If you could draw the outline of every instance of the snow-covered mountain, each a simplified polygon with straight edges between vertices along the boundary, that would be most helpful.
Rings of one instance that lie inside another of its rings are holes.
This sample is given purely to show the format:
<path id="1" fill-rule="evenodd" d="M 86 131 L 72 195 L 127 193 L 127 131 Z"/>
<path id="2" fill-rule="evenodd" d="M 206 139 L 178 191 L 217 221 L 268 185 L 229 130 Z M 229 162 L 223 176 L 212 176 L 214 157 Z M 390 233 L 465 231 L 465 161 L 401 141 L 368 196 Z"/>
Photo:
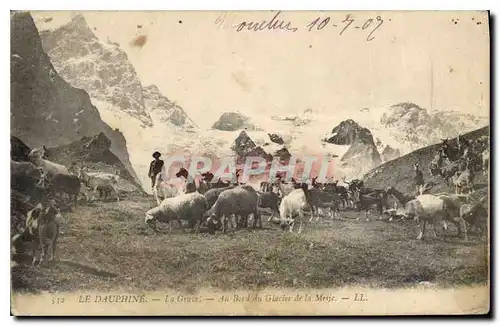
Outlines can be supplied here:
<path id="1" fill-rule="evenodd" d="M 168 123 L 179 126 L 190 127 L 194 126 L 193 122 L 189 119 L 183 109 L 164 96 L 155 85 L 143 86 L 125 51 L 120 48 L 118 44 L 108 40 L 104 42 L 98 39 L 86 22 L 82 15 L 76 15 L 66 24 L 51 30 L 43 30 L 40 34 L 43 46 L 58 73 L 73 86 L 86 90 L 92 99 L 107 103 L 140 121 L 142 128 L 151 127 L 155 124 Z"/>
<path id="2" fill-rule="evenodd" d="M 392 149 L 399 150 L 401 155 L 406 154 L 423 147 L 440 142 L 443 138 L 454 138 L 458 135 L 489 125 L 489 116 L 478 116 L 470 114 L 466 114 L 451 110 L 445 111 L 443 110 L 431 112 L 413 103 L 408 102 L 404 102 L 363 112 L 356 121 L 361 122 L 374 134 L 378 146 L 381 153 L 385 146 L 389 145 Z"/>
<path id="3" fill-rule="evenodd" d="M 285 150 L 294 157 L 315 156 L 320 160 L 327 159 L 332 167 L 329 175 L 338 178 L 345 176 L 349 178 L 360 177 L 370 168 L 422 147 L 440 142 L 441 138 L 451 138 L 463 133 L 488 125 L 490 117 L 482 117 L 450 111 L 430 112 L 413 103 L 403 103 L 373 108 L 362 108 L 358 111 L 341 111 L 319 112 L 309 108 L 298 114 L 284 116 L 256 114 L 248 109 L 243 112 L 230 109 L 220 117 L 213 117 L 213 128 L 207 129 L 198 128 L 181 107 L 161 93 L 155 85 L 144 86 L 127 58 L 127 54 L 115 43 L 98 39 L 81 16 L 76 16 L 67 24 L 41 33 L 43 45 L 57 71 L 70 83 L 87 91 L 104 121 L 109 125 L 123 133 L 126 139 L 131 163 L 142 183 L 148 185 L 147 173 L 152 152 L 158 149 L 164 156 L 173 155 L 222 157 L 235 155 L 234 145 L 243 130 L 255 147 L 267 154 L 281 153 Z M 359 127 L 352 135 L 370 134 L 370 142 L 352 142 L 324 141 L 333 137 L 334 129 L 350 119 Z M 272 140 L 272 135 L 280 136 L 278 143 Z"/>

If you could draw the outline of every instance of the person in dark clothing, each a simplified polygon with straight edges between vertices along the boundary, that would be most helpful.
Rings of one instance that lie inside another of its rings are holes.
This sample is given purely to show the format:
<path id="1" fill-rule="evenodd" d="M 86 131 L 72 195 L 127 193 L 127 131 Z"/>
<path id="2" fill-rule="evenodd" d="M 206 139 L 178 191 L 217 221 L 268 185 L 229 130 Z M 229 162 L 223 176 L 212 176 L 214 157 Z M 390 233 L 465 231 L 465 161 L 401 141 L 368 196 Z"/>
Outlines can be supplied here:
<path id="1" fill-rule="evenodd" d="M 415 173 L 415 177 L 414 177 L 417 193 L 419 193 L 420 189 L 420 187 L 424 185 L 424 179 L 422 171 L 419 170 L 419 164 L 415 162 L 414 167 Z"/>
<path id="2" fill-rule="evenodd" d="M 157 151 L 155 151 L 152 156 L 154 157 L 154 160 L 151 162 L 148 175 L 151 178 L 152 182 L 152 189 L 155 185 L 156 176 L 162 171 L 162 169 L 164 164 L 163 160 L 158 159 L 162 155 Z"/>

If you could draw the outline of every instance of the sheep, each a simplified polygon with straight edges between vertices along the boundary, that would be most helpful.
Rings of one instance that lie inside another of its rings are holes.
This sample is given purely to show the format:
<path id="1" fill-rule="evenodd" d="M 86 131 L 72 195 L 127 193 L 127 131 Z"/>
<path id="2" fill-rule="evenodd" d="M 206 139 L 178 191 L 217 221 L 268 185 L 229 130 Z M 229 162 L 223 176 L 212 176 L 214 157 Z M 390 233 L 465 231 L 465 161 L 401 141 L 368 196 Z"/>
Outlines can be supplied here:
<path id="1" fill-rule="evenodd" d="M 111 174 L 103 173 L 92 173 L 83 171 L 83 169 L 80 169 L 78 175 L 81 181 L 95 193 L 99 188 L 103 188 L 108 187 L 112 188 L 116 195 L 116 201 L 120 201 L 118 191 L 116 187 L 118 181 L 115 175 Z"/>
<path id="2" fill-rule="evenodd" d="M 167 182 L 162 176 L 162 173 L 158 173 L 156 177 L 154 189 L 153 187 L 153 194 L 158 205 L 160 205 L 162 201 L 162 200 L 180 195 L 182 193 L 180 189 L 175 184 Z"/>
<path id="3" fill-rule="evenodd" d="M 53 162 L 43 158 L 45 152 L 44 148 L 41 148 L 32 150 L 28 156 L 31 162 L 33 162 L 36 166 L 40 167 L 48 174 L 62 173 L 63 174 L 70 175 L 68 168 L 63 165 Z"/>
<path id="4" fill-rule="evenodd" d="M 171 222 L 175 219 L 182 230 L 181 219 L 187 220 L 191 228 L 198 221 L 196 232 L 198 232 L 201 225 L 203 213 L 209 208 L 205 196 L 193 191 L 193 193 L 183 194 L 179 196 L 164 199 L 159 206 L 153 208 L 147 211 L 145 215 L 145 223 L 153 229 L 153 230 L 158 231 L 156 224 L 158 222 L 169 223 L 170 228 L 171 230 Z"/>
<path id="5" fill-rule="evenodd" d="M 58 209 L 56 209 L 53 205 L 49 204 L 44 206 L 43 204 L 39 203 L 36 207 L 28 212 L 26 223 L 26 231 L 28 232 L 29 238 L 34 239 L 38 241 L 38 245 L 35 249 L 32 265 L 35 265 L 37 261 L 37 257 L 39 253 L 38 266 L 44 261 L 46 250 L 49 257 L 49 261 L 53 260 L 60 229 L 60 224 L 63 219 Z"/>
<path id="6" fill-rule="evenodd" d="M 297 233 L 301 233 L 302 229 L 302 225 L 304 220 L 304 210 L 310 207 L 303 189 L 295 189 L 283 198 L 279 207 L 281 223 L 282 227 L 284 227 L 288 224 L 290 233 L 293 233 L 293 229 L 295 224 L 298 216 L 299 225 L 299 229 Z"/>
<path id="7" fill-rule="evenodd" d="M 425 231 L 426 224 L 431 221 L 433 222 L 434 226 L 433 230 L 436 235 L 435 228 L 437 222 L 444 222 L 444 229 L 447 230 L 446 221 L 449 221 L 455 224 L 458 228 L 460 236 L 462 231 L 461 228 L 463 228 L 464 236 L 464 241 L 468 241 L 465 221 L 459 216 L 459 209 L 460 205 L 457 205 L 457 199 L 450 196 L 437 196 L 429 194 L 418 195 L 415 199 L 409 201 L 406 205 L 405 210 L 405 215 L 414 217 L 417 221 L 421 220 L 421 231 L 417 237 L 417 241 L 423 239 Z"/>
<path id="8" fill-rule="evenodd" d="M 223 191 L 231 189 L 233 189 L 237 186 L 232 185 L 234 186 L 230 186 L 223 188 L 216 188 L 208 190 L 205 194 L 204 194 L 207 200 L 209 208 L 213 206 L 217 200 L 219 196 Z"/>
<path id="9" fill-rule="evenodd" d="M 205 215 L 209 215 L 208 222 L 217 221 L 223 221 L 222 228 L 222 232 L 225 233 L 227 228 L 227 223 L 231 215 L 240 216 L 241 218 L 240 226 L 247 227 L 248 217 L 251 213 L 254 216 L 253 227 L 256 227 L 257 221 L 262 228 L 262 223 L 258 209 L 258 195 L 255 189 L 247 185 L 243 185 L 221 192 L 215 203 L 211 207 Z"/>

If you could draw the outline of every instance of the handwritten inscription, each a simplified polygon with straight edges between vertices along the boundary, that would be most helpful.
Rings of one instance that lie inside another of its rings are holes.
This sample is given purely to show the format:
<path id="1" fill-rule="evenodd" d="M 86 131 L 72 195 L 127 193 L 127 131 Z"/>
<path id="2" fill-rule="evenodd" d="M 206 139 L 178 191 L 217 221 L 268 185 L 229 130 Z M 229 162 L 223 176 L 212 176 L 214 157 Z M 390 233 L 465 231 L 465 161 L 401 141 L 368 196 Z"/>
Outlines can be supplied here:
<path id="1" fill-rule="evenodd" d="M 289 32 L 294 33 L 298 31 L 302 28 L 309 32 L 317 32 L 325 30 L 337 30 L 340 36 L 349 34 L 351 30 L 358 30 L 364 34 L 366 41 L 371 41 L 375 39 L 375 33 L 384 25 L 384 20 L 381 16 L 358 18 L 351 14 L 346 14 L 342 20 L 336 21 L 329 16 L 319 16 L 304 26 L 300 26 L 296 23 L 290 20 L 284 19 L 282 11 L 278 11 L 269 20 L 249 21 L 242 21 L 235 24 L 231 24 L 231 28 L 237 32 L 254 32 L 277 31 Z M 224 24 L 227 14 L 225 13 L 216 19 L 215 24 L 221 26 Z"/>

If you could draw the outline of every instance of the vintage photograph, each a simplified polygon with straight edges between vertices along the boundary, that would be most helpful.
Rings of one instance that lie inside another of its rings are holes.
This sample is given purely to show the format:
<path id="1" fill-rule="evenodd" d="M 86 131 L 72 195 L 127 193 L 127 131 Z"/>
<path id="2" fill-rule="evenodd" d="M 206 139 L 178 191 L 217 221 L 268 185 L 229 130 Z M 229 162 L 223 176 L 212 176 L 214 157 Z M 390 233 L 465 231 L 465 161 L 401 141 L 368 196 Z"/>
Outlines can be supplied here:
<path id="1" fill-rule="evenodd" d="M 10 161 L 11 311 L 13 315 L 337 315 L 486 314 L 490 308 L 490 17 L 487 11 L 10 11 Z"/>

